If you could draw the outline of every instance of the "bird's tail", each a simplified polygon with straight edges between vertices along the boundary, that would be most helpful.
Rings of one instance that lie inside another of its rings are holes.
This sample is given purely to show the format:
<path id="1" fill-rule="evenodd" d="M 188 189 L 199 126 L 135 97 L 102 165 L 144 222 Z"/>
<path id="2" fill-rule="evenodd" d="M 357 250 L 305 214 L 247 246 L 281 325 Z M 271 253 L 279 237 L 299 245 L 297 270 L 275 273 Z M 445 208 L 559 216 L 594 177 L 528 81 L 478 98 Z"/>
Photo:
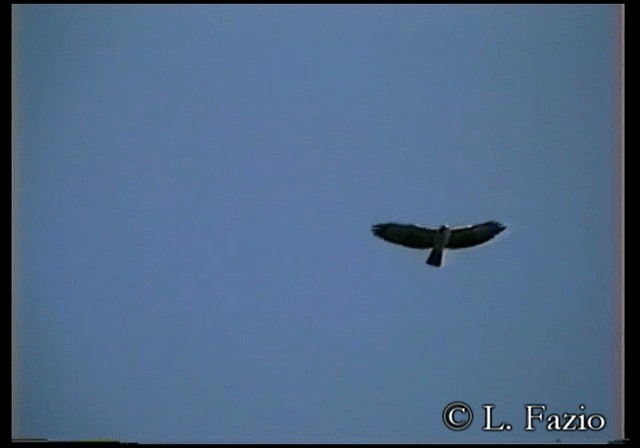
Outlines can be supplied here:
<path id="1" fill-rule="evenodd" d="M 428 264 L 437 267 L 441 266 L 443 255 L 443 250 L 442 248 L 434 247 L 429 256 L 426 262 Z"/>

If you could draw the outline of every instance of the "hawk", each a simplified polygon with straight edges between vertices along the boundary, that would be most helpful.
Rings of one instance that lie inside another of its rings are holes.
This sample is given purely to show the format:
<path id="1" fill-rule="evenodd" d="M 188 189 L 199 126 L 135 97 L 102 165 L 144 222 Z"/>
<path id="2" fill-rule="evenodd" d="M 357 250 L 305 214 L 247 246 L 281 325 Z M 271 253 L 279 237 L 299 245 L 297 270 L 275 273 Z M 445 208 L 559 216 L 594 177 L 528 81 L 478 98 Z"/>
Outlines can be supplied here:
<path id="1" fill-rule="evenodd" d="M 479 224 L 468 226 L 451 228 L 444 224 L 437 229 L 421 227 L 411 224 L 406 224 L 391 222 L 372 225 L 373 234 L 388 242 L 416 249 L 432 249 L 426 263 L 432 266 L 439 267 L 442 263 L 444 249 L 459 249 L 472 247 L 487 242 L 506 229 L 505 225 L 498 221 L 493 220 Z"/>

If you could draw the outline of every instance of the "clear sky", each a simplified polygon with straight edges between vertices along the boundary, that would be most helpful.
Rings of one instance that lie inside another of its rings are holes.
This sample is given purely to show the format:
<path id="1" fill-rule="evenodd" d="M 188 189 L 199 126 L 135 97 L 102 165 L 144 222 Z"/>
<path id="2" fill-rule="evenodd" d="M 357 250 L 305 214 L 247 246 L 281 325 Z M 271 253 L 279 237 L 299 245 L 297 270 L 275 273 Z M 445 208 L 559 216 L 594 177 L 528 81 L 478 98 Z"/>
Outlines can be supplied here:
<path id="1" fill-rule="evenodd" d="M 16 265 L 17 435 L 58 439 L 103 438 L 149 442 L 301 442 L 605 441 L 618 437 L 616 365 L 616 201 L 617 105 L 616 7 L 604 5 L 544 6 L 311 6 L 80 6 L 21 5 L 14 9 L 16 195 L 18 259 Z M 372 223 L 398 221 L 434 226 L 471 224 L 497 218 L 509 226 L 491 244 L 446 255 L 441 269 L 424 264 L 428 253 L 388 244 L 369 233 Z M 547 432 L 541 423 L 534 432 L 524 432 L 526 404 L 546 403 L 548 413 L 600 413 L 608 420 L 602 431 Z M 467 431 L 453 432 L 444 426 L 441 411 L 453 400 L 471 405 L 476 417 Z M 512 432 L 483 432 L 482 404 L 495 404 L 494 421 L 512 423 Z"/>

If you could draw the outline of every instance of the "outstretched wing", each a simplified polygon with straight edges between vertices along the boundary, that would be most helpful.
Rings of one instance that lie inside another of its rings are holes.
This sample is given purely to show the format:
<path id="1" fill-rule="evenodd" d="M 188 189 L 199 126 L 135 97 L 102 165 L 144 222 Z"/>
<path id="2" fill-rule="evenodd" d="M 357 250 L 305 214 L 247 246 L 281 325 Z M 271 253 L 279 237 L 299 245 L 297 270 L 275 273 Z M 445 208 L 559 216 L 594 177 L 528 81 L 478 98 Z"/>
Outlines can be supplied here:
<path id="1" fill-rule="evenodd" d="M 425 228 L 410 224 L 392 223 L 386 223 L 376 224 L 372 226 L 372 230 L 373 234 L 388 242 L 412 248 L 421 249 L 430 248 L 434 246 L 434 238 L 436 234 L 436 230 Z"/>
<path id="2" fill-rule="evenodd" d="M 497 221 L 487 221 L 487 222 L 471 226 L 454 228 L 452 229 L 449 240 L 446 246 L 447 249 L 456 249 L 472 247 L 489 241 L 502 231 L 506 229 L 506 226 Z"/>

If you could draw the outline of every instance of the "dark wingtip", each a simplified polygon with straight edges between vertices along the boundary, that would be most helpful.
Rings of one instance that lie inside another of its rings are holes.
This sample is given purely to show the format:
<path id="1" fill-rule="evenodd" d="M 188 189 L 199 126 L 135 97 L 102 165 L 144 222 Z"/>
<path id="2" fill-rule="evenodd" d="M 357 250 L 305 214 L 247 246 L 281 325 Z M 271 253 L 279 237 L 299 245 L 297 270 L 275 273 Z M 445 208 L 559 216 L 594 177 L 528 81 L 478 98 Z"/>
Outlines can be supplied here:
<path id="1" fill-rule="evenodd" d="M 373 234 L 377 236 L 381 236 L 387 226 L 386 224 L 374 224 L 376 225 L 372 225 L 371 230 Z"/>
<path id="2" fill-rule="evenodd" d="M 499 233 L 505 230 L 506 228 L 506 224 L 505 226 L 502 222 L 495 220 L 491 221 L 490 221 L 487 223 L 496 229 L 496 233 Z"/>

